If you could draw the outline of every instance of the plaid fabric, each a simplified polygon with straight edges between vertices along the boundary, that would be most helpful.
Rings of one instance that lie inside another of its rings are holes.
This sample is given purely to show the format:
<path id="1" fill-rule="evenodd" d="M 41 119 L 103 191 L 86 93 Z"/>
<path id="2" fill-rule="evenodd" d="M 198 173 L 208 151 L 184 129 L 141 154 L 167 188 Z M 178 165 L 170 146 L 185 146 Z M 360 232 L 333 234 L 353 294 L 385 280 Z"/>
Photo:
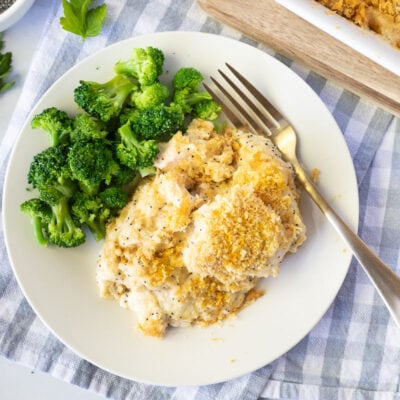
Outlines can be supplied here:
<path id="1" fill-rule="evenodd" d="M 400 367 L 400 331 L 391 320 L 382 302 L 362 270 L 353 262 L 344 284 L 331 308 L 307 337 L 285 355 L 259 370 L 229 382 L 200 387 L 166 388 L 142 384 L 117 377 L 100 369 L 81 359 L 56 339 L 38 319 L 26 301 L 17 284 L 8 261 L 1 229 L 0 266 L 0 354 L 6 357 L 112 399 L 213 399 L 256 399 L 260 397 L 275 399 L 400 399 L 399 387 Z M 291 68 L 313 88 L 332 113 L 343 132 L 353 158 L 358 180 L 361 206 L 360 221 L 360 234 L 387 263 L 399 271 L 400 223 L 398 208 L 400 197 L 400 121 L 394 117 L 283 57 L 273 54 Z M 58 20 L 61 15 L 60 3 L 39 0 L 49 9 L 49 17 L 45 24 L 43 38 L 37 50 L 19 102 L 0 148 L 0 179 L 2 184 L 9 153 L 21 127 L 33 105 L 53 82 L 78 61 L 109 44 L 125 38 L 156 31 L 186 30 L 210 32 L 229 36 L 249 43 L 272 54 L 271 50 L 212 20 L 191 0 L 108 0 L 108 15 L 106 25 L 101 35 L 83 42 L 78 38 L 60 29 Z"/>

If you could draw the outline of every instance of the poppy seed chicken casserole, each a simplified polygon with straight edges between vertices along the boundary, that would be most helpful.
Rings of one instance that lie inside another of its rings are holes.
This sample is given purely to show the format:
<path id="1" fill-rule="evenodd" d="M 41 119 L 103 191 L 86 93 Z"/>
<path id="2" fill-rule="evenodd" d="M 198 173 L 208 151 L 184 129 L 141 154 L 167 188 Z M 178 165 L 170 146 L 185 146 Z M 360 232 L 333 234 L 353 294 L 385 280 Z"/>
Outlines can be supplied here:
<path id="1" fill-rule="evenodd" d="M 359 26 L 373 31 L 380 35 L 393 46 L 400 49 L 400 0 L 315 0 L 342 16 L 353 22 Z"/>
<path id="2" fill-rule="evenodd" d="M 108 227 L 105 241 L 98 259 L 97 278 L 101 296 L 117 299 L 121 305 L 134 311 L 137 317 L 137 328 L 146 335 L 163 337 L 168 326 L 208 325 L 221 321 L 234 314 L 263 294 L 255 287 L 260 278 L 278 275 L 280 263 L 287 252 L 295 252 L 305 239 L 305 226 L 300 215 L 293 171 L 290 165 L 282 160 L 279 153 L 268 138 L 228 127 L 223 134 L 217 134 L 212 123 L 198 119 L 191 122 L 185 134 L 179 132 L 161 149 L 156 162 L 157 174 L 144 180 L 136 190 L 130 202 Z"/>

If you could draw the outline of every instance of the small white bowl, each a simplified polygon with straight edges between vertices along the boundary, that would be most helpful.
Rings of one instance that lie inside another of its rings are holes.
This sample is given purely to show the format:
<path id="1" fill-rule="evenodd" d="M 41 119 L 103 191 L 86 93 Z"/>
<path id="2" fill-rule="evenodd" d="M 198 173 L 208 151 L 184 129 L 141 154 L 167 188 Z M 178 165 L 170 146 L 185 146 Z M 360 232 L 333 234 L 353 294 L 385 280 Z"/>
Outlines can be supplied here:
<path id="1" fill-rule="evenodd" d="M 5 30 L 22 18 L 29 9 L 33 4 L 35 0 L 16 0 L 10 7 L 0 14 L 0 32 Z"/>
<path id="2" fill-rule="evenodd" d="M 322 5 L 312 0 L 275 0 L 279 3 L 310 23 L 351 47 L 362 54 L 394 73 L 400 76 L 400 51 L 387 43 L 378 35 L 373 32 L 362 29 L 346 19 L 334 13 L 329 11 Z"/>

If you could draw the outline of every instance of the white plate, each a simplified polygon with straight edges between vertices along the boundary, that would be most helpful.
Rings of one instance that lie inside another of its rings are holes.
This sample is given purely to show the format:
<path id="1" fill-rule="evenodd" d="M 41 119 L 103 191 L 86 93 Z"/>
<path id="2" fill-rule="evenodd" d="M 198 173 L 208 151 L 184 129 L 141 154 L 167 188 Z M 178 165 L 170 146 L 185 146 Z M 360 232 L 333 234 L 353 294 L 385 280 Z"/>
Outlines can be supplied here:
<path id="1" fill-rule="evenodd" d="M 315 206 L 306 197 L 301 201 L 308 232 L 308 240 L 298 253 L 285 259 L 279 278 L 264 281 L 267 294 L 238 315 L 221 326 L 170 330 L 164 340 L 144 337 L 132 328 L 135 324 L 133 314 L 119 307 L 115 301 L 99 299 L 95 279 L 95 264 L 100 245 L 90 241 L 78 249 L 43 248 L 35 244 L 28 220 L 19 210 L 19 204 L 33 194 L 26 191 L 26 175 L 33 155 L 47 146 L 45 134 L 30 129 L 31 117 L 46 107 L 55 106 L 70 112 L 77 111 L 73 99 L 73 90 L 81 79 L 102 81 L 112 77 L 114 62 L 129 57 L 133 47 L 154 46 L 164 50 L 166 57 L 165 76 L 169 79 L 179 66 L 196 66 L 208 77 L 228 61 L 255 82 L 290 119 L 300 134 L 302 157 L 307 167 L 321 169 L 321 190 L 351 224 L 356 227 L 358 219 L 358 198 L 356 180 L 352 161 L 341 133 L 332 117 L 315 93 L 294 73 L 275 59 L 251 46 L 225 37 L 202 33 L 166 32 L 131 39 L 117 43 L 91 56 L 70 70 L 49 89 L 33 110 L 17 141 L 9 164 L 4 191 L 4 223 L 9 256 L 21 288 L 35 311 L 57 337 L 81 356 L 98 366 L 121 376 L 140 381 L 169 386 L 207 384 L 227 380 L 256 369 L 272 361 L 287 351 L 305 336 L 324 314 L 334 299 L 345 277 L 351 257 L 339 238 Z"/>
<path id="2" fill-rule="evenodd" d="M 387 69 L 400 76 L 400 50 L 396 49 L 386 42 L 378 35 L 372 31 L 362 29 L 346 19 L 330 11 L 325 7 L 313 0 L 275 0 L 279 3 L 307 21 L 339 40 L 351 47 L 355 50 L 369 58 Z"/>

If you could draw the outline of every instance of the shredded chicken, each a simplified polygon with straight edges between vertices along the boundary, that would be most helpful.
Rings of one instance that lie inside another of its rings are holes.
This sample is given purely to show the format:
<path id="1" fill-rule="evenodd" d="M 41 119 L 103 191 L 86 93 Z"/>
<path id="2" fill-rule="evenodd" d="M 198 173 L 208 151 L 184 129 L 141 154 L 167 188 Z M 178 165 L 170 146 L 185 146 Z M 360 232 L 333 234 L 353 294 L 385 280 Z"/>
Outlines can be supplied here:
<path id="1" fill-rule="evenodd" d="M 255 287 L 260 278 L 278 275 L 280 263 L 287 252 L 295 252 L 305 239 L 305 227 L 298 208 L 298 195 L 291 166 L 283 161 L 271 141 L 264 137 L 231 128 L 219 135 L 214 131 L 212 123 L 194 119 L 185 134 L 178 132 L 161 150 L 156 162 L 157 174 L 143 181 L 135 192 L 131 201 L 108 227 L 105 241 L 98 259 L 97 279 L 101 296 L 115 298 L 123 306 L 135 311 L 138 329 L 147 335 L 163 337 L 168 326 L 210 325 L 233 315 L 263 294 Z"/>

